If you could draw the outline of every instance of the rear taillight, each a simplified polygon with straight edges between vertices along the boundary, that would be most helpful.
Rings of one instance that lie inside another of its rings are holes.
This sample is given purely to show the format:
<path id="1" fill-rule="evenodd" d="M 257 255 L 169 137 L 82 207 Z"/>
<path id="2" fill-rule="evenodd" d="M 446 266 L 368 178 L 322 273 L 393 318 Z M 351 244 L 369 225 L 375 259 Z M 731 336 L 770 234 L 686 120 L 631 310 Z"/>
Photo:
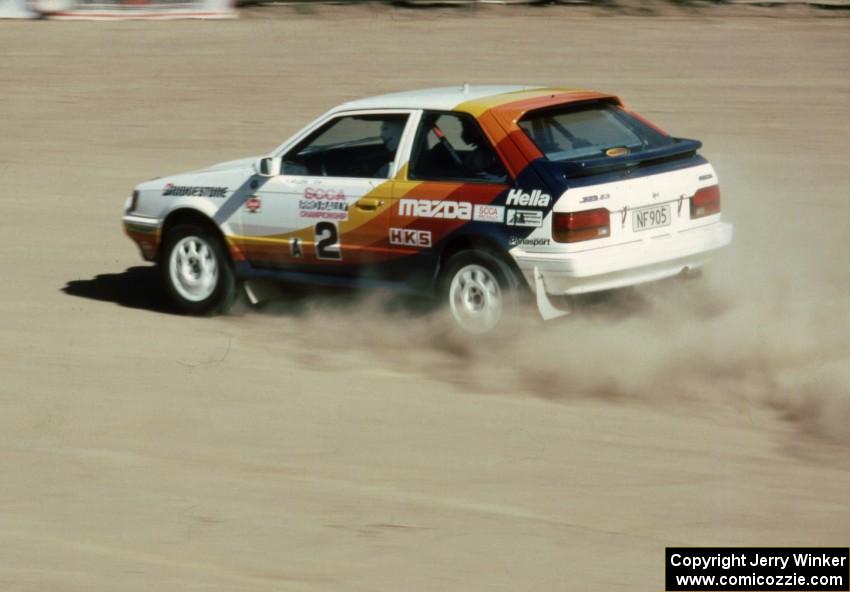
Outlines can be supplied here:
<path id="1" fill-rule="evenodd" d="M 608 210 L 603 208 L 583 211 L 566 213 L 553 213 L 552 230 L 553 237 L 556 242 L 569 243 L 602 238 L 610 236 L 610 215 Z"/>
<path id="2" fill-rule="evenodd" d="M 718 184 L 712 186 L 703 188 L 697 191 L 695 195 L 691 198 L 690 207 L 690 217 L 693 219 L 707 216 L 719 213 L 721 209 L 720 202 L 720 193 Z"/>

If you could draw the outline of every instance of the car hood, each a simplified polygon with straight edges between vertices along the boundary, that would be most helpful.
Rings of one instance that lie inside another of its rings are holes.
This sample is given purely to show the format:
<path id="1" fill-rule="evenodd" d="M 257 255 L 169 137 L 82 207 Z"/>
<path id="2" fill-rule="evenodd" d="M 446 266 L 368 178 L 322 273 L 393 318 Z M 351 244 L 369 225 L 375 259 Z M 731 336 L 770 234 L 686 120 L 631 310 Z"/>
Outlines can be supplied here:
<path id="1" fill-rule="evenodd" d="M 137 186 L 138 191 L 152 190 L 159 191 L 170 185 L 201 186 L 219 185 L 226 186 L 232 189 L 238 186 L 254 173 L 252 164 L 260 157 L 249 157 L 218 163 L 204 168 L 151 179 Z"/>

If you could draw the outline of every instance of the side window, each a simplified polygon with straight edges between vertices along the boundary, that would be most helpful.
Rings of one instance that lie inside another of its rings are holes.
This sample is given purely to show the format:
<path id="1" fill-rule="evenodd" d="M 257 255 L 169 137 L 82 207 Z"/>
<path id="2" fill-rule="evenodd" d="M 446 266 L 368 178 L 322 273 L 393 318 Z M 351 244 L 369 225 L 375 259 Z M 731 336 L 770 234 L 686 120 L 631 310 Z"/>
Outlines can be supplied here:
<path id="1" fill-rule="evenodd" d="M 283 174 L 333 177 L 388 178 L 408 117 L 408 114 L 379 114 L 375 115 L 359 115 L 338 117 L 327 122 L 308 136 L 286 154 L 283 159 Z"/>
<path id="2" fill-rule="evenodd" d="M 501 183 L 507 182 L 507 173 L 490 143 L 473 117 L 467 114 L 453 113 L 426 112 L 423 116 L 414 145 L 409 173 L 411 179 L 424 180 L 471 181 Z"/>

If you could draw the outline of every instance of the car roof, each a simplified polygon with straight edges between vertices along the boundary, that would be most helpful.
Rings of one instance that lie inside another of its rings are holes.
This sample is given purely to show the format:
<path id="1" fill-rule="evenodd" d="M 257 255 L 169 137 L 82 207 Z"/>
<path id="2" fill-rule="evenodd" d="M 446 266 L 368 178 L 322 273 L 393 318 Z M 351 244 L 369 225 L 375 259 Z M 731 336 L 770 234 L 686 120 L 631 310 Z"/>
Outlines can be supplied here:
<path id="1" fill-rule="evenodd" d="M 543 88 L 538 86 L 504 85 L 459 85 L 455 86 L 422 89 L 379 95 L 360 99 L 342 104 L 336 109 L 372 109 L 405 108 L 443 110 L 451 110 L 459 104 L 468 101 L 529 90 Z"/>
<path id="2" fill-rule="evenodd" d="M 539 86 L 505 85 L 463 85 L 407 91 L 369 97 L 344 103 L 333 111 L 347 111 L 357 109 L 431 109 L 440 111 L 462 110 L 460 111 L 476 110 L 473 106 L 485 104 L 490 108 L 534 98 L 555 95 L 563 100 L 565 94 L 575 93 L 584 96 L 587 91 Z"/>

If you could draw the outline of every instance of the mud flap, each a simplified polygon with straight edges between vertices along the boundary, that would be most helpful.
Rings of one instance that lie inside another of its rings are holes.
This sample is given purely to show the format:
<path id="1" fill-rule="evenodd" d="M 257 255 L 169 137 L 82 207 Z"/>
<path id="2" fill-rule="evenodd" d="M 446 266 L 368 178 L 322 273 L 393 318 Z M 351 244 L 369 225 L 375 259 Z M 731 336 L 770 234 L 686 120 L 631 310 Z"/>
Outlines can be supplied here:
<path id="1" fill-rule="evenodd" d="M 553 304 L 546 291 L 542 274 L 537 267 L 534 267 L 534 274 L 536 301 L 539 313 L 544 321 L 550 320 L 564 316 L 570 313 L 570 309 L 559 308 Z"/>
<path id="2" fill-rule="evenodd" d="M 280 287 L 274 282 L 258 280 L 248 280 L 243 283 L 245 292 L 251 305 L 256 305 L 262 302 L 275 299 L 280 297 L 281 293 Z"/>
<path id="3" fill-rule="evenodd" d="M 698 267 L 694 267 L 694 268 L 686 266 L 680 272 L 677 277 L 684 280 L 694 280 L 702 278 L 703 274 L 702 270 Z"/>

